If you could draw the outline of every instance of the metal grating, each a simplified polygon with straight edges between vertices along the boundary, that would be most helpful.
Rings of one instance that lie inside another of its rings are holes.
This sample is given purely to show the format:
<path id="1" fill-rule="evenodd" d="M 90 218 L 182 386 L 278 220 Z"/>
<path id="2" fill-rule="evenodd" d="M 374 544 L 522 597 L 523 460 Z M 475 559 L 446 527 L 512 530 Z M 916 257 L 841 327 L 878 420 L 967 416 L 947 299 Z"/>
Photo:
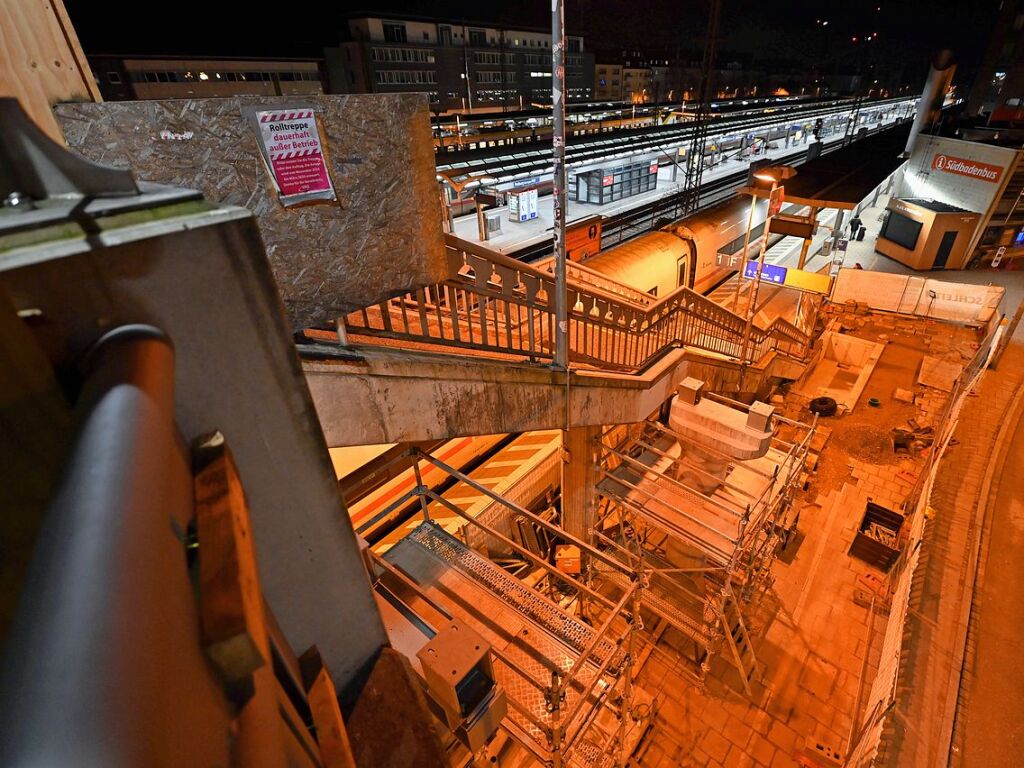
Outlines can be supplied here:
<path id="1" fill-rule="evenodd" d="M 671 624 L 684 634 L 705 647 L 712 647 L 714 636 L 706 611 L 698 618 L 682 611 L 667 593 L 663 594 L 653 583 L 641 592 L 641 604 Z M 629 584 L 628 580 L 620 574 L 611 571 L 602 573 L 602 577 L 622 589 L 628 588 Z M 710 621 L 717 621 L 717 617 L 711 614 Z"/>
<path id="2" fill-rule="evenodd" d="M 519 613 L 529 618 L 578 653 L 585 651 L 593 637 L 593 629 L 565 612 L 483 557 L 469 549 L 465 545 L 431 522 L 423 522 L 405 538 L 418 544 L 441 560 L 470 577 Z M 601 666 L 616 650 L 615 644 L 605 640 L 597 644 L 591 660 Z M 613 661 L 610 671 L 618 666 Z"/>

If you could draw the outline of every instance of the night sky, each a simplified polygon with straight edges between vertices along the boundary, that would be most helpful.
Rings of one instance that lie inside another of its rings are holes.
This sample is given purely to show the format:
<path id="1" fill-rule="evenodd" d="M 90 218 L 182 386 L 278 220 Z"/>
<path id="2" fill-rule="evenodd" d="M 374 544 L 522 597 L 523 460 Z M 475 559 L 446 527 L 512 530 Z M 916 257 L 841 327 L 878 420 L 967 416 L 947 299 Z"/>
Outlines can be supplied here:
<path id="1" fill-rule="evenodd" d="M 439 0 L 433 3 L 385 0 L 359 6 L 336 2 L 245 0 L 144 4 L 131 0 L 64 0 L 87 53 L 232 55 L 318 57 L 322 48 L 340 41 L 346 15 L 354 11 L 430 14 L 460 20 L 546 27 L 551 23 L 548 0 L 508 0 L 485 4 L 463 0 Z M 969 73 L 983 55 L 988 35 L 995 22 L 999 0 L 851 0 L 844 2 L 722 0 L 719 63 L 736 60 L 744 63 L 788 60 L 809 67 L 820 62 L 824 68 L 856 71 L 865 60 L 881 69 L 904 70 L 909 82 L 923 81 L 930 54 L 943 47 L 953 47 L 961 63 L 961 74 Z M 676 50 L 699 60 L 709 4 L 704 0 L 565 0 L 568 33 L 585 35 L 587 47 L 598 52 L 632 48 Z M 851 41 L 879 33 L 864 53 L 862 43 Z M 130 23 L 109 24 L 112 17 Z M 827 27 L 816 24 L 817 20 L 829 20 Z"/>

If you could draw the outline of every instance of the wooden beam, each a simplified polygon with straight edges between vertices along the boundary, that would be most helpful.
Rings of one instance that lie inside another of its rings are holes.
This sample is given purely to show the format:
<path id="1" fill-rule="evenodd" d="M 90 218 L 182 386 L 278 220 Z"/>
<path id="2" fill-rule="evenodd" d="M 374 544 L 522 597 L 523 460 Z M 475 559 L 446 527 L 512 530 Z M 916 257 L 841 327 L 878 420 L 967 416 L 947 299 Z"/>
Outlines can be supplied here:
<path id="1" fill-rule="evenodd" d="M 325 768 L 357 768 L 345 725 L 340 710 L 335 687 L 315 647 L 303 654 L 299 661 L 307 691 L 307 700 L 311 712 L 322 759 Z"/>
<path id="2" fill-rule="evenodd" d="M 204 649 L 224 680 L 229 683 L 244 680 L 269 660 L 270 654 L 247 503 L 235 463 L 222 434 L 217 432 L 198 438 L 193 448 L 197 532 L 199 543 L 199 602 Z"/>
<path id="3" fill-rule="evenodd" d="M 15 96 L 34 121 L 58 143 L 65 145 L 63 134 L 50 108 L 55 103 L 65 101 L 102 101 L 93 75 L 63 5 L 63 0 L 3 0 L 0 4 L 0 96 Z"/>

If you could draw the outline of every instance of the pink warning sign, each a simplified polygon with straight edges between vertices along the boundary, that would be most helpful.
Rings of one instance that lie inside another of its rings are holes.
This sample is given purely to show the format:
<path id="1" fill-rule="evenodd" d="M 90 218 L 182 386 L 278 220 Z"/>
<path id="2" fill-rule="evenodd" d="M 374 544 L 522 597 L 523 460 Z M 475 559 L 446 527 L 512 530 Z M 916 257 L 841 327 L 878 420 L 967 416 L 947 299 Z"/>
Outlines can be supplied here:
<path id="1" fill-rule="evenodd" d="M 328 172 L 314 112 L 309 109 L 256 112 L 263 152 L 268 162 L 274 182 L 284 204 L 316 199 L 336 199 Z"/>

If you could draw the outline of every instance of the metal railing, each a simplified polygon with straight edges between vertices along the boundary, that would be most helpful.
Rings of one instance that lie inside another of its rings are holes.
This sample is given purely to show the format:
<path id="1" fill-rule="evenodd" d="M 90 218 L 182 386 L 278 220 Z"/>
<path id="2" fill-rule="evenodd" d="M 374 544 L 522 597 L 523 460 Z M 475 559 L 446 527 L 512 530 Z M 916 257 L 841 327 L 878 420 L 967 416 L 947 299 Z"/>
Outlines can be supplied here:
<path id="1" fill-rule="evenodd" d="M 349 314 L 342 320 L 347 334 L 388 338 L 513 355 L 535 361 L 551 360 L 555 346 L 554 277 L 546 271 L 478 247 L 450 235 L 446 236 L 449 277 L 444 281 L 416 289 Z M 568 342 L 571 362 L 630 372 L 643 370 L 670 348 L 688 347 L 739 361 L 743 349 L 744 319 L 689 288 L 680 288 L 662 298 L 636 296 L 637 291 L 607 278 L 599 280 L 577 268 L 568 285 Z M 752 327 L 747 363 L 753 364 L 772 351 L 803 358 L 810 338 L 791 323 L 779 318 L 766 328 Z"/>
<path id="2" fill-rule="evenodd" d="M 464 577 L 528 621 L 545 630 L 556 645 L 523 639 L 490 650 L 498 663 L 496 681 L 505 687 L 510 710 L 501 727 L 533 754 L 551 766 L 579 764 L 573 757 L 587 735 L 596 736 L 595 719 L 602 710 L 612 712 L 621 725 L 615 737 L 601 747 L 601 760 L 590 763 L 596 768 L 625 765 L 628 756 L 620 748 L 632 704 L 631 693 L 636 661 L 635 635 L 643 628 L 638 618 L 644 581 L 634 569 L 598 548 L 568 533 L 554 523 L 509 500 L 432 455 L 414 447 L 409 449 L 418 482 L 402 499 L 419 498 L 423 521 L 405 540 L 460 571 Z M 605 572 L 621 576 L 620 594 L 613 598 L 592 587 L 586 574 L 574 575 L 562 571 L 529 548 L 422 483 L 421 463 L 431 465 L 504 507 L 508 514 L 543 529 L 559 541 L 575 545 L 585 558 Z M 568 591 L 601 611 L 602 621 L 590 624 L 514 577 L 466 544 L 470 527 L 499 542 Z M 409 575 L 398 562 L 371 552 L 374 580 L 381 585 L 384 574 L 448 619 L 457 613 L 453 608 L 466 596 L 430 589 Z M 456 535 L 447 532 L 431 517 L 435 503 L 462 520 L 462 530 Z M 529 648 L 530 665 L 524 667 L 522 650 Z M 486 614 L 468 611 L 478 621 Z M 548 704 L 538 708 L 539 699 Z"/>

